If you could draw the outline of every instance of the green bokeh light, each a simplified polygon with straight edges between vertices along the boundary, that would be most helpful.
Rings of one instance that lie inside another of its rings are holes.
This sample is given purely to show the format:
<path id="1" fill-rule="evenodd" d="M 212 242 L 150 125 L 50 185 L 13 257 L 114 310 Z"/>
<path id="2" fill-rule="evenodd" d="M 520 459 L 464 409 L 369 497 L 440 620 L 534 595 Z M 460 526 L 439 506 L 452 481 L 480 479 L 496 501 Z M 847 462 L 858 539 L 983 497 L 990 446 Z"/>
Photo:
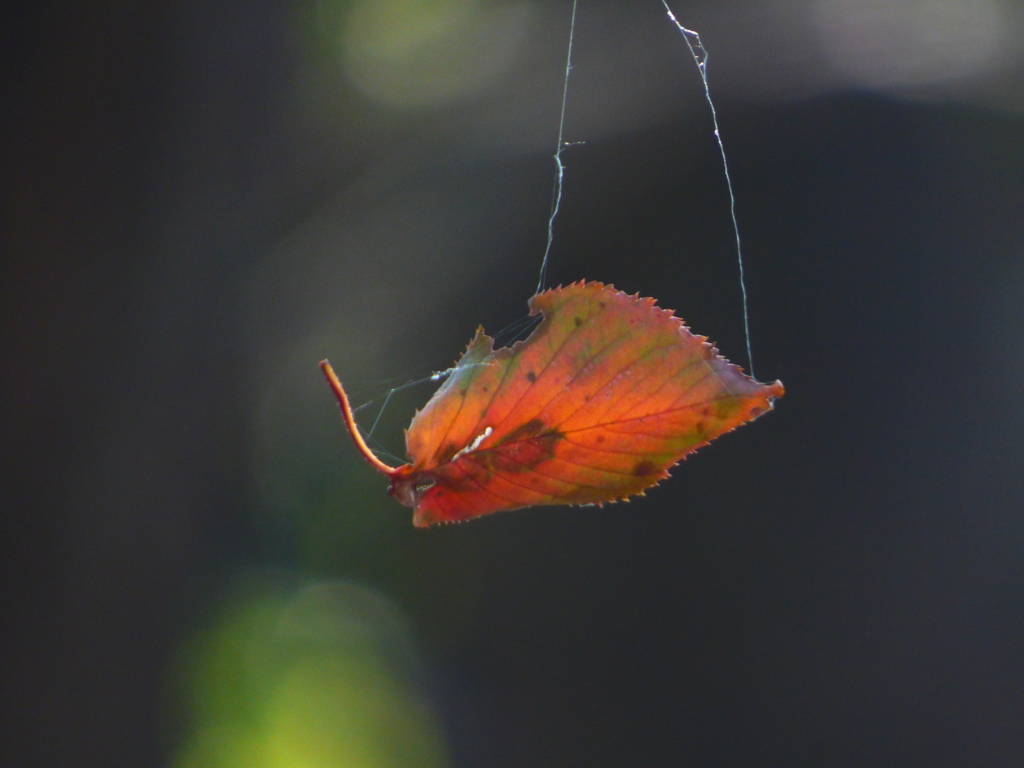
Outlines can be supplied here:
<path id="1" fill-rule="evenodd" d="M 426 696 L 417 684 L 417 664 L 404 617 L 390 602 L 372 589 L 346 582 L 300 582 L 288 576 L 261 574 L 247 579 L 223 604 L 207 628 L 200 632 L 186 653 L 174 682 L 185 724 L 173 768 L 402 768 L 441 768 L 449 764 L 440 727 Z"/>
<path id="2" fill-rule="evenodd" d="M 508 69 L 521 46 L 534 8 L 526 3 L 493 3 L 470 0 L 325 0 L 317 6 L 315 23 L 320 37 L 337 56 L 350 82 L 367 96 L 394 107 L 420 107 L 448 103 L 477 92 Z"/>

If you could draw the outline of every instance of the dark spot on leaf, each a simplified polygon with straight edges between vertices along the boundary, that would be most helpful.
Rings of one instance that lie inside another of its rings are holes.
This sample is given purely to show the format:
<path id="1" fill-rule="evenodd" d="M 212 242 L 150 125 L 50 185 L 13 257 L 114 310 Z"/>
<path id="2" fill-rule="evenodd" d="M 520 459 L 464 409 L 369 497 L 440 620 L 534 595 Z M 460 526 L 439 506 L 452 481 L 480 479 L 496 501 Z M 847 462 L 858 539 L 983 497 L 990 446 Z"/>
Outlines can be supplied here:
<path id="1" fill-rule="evenodd" d="M 444 464 L 452 460 L 452 459 L 459 449 L 454 443 L 449 443 L 442 447 L 435 455 L 435 465 Z"/>
<path id="2" fill-rule="evenodd" d="M 583 319 L 577 316 L 578 317 L 574 317 L 574 323 L 576 327 L 580 327 L 583 323 Z"/>
<path id="3" fill-rule="evenodd" d="M 714 409 L 714 416 L 724 421 L 734 418 L 741 409 L 743 404 L 738 398 L 732 397 L 727 397 L 716 401 Z"/>
<path id="4" fill-rule="evenodd" d="M 499 445 L 529 438 L 537 435 L 544 430 L 546 425 L 541 419 L 535 418 L 526 422 L 510 432 L 497 444 Z"/>
<path id="5" fill-rule="evenodd" d="M 528 472 L 541 463 L 554 458 L 556 445 L 565 436 L 557 430 L 543 432 L 547 427 L 541 419 L 532 419 L 511 432 L 495 445 L 474 455 L 476 461 L 492 472 L 517 473 Z"/>
<path id="6" fill-rule="evenodd" d="M 604 442 L 605 438 L 603 435 L 598 435 L 595 440 L 595 442 L 599 444 L 603 442 Z"/>
<path id="7" fill-rule="evenodd" d="M 638 477 L 643 477 L 651 475 L 657 471 L 657 466 L 652 462 L 648 460 L 642 460 L 635 465 L 633 469 L 633 474 Z"/>
<path id="8" fill-rule="evenodd" d="M 532 383 L 536 381 L 537 377 L 535 373 L 531 371 L 526 374 L 527 379 Z"/>

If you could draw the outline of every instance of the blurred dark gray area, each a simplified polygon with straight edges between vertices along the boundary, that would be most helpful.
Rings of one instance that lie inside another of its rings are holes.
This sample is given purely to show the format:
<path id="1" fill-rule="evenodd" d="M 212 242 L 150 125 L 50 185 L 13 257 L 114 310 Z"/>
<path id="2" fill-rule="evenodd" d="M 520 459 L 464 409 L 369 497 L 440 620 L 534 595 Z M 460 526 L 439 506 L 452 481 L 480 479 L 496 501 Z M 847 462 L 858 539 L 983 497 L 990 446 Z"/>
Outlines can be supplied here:
<path id="1" fill-rule="evenodd" d="M 361 403 L 453 363 L 479 323 L 493 333 L 524 317 L 545 246 L 570 3 L 529 3 L 43 2 L 4 11 L 0 261 L 0 415 L 1 766 L 191 766 L 182 749 L 203 713 L 178 672 L 182 655 L 213 626 L 239 574 L 275 572 L 305 582 L 358 584 L 403 617 L 416 657 L 415 687 L 439 724 L 449 765 L 467 768 L 610 766 L 1018 766 L 1024 764 L 1024 108 L 1018 10 L 1011 2 L 679 3 L 675 13 L 703 36 L 743 234 L 756 376 L 787 385 L 775 412 L 696 454 L 644 498 L 600 508 L 538 508 L 420 532 L 350 445 L 316 363 L 328 356 Z M 746 367 L 742 309 L 726 187 L 698 72 L 660 3 L 580 2 L 565 130 L 565 185 L 547 283 L 593 279 L 656 298 Z M 394 395 L 374 434 L 380 448 L 402 457 L 402 430 L 431 385 Z M 367 431 L 378 413 L 372 405 L 359 413 Z"/>

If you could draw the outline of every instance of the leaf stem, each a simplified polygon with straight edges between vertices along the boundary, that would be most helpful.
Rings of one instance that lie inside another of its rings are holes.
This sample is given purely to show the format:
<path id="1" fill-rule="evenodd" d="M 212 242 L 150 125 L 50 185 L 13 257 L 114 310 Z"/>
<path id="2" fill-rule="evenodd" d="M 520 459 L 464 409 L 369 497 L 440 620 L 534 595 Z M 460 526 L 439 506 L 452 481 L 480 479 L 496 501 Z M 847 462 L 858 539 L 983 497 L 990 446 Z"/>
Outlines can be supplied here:
<path id="1" fill-rule="evenodd" d="M 397 468 L 389 466 L 378 459 L 362 438 L 357 425 L 347 396 L 340 381 L 327 359 L 320 362 L 320 366 L 339 403 L 346 426 L 352 439 L 360 453 L 374 468 L 390 477 L 396 474 Z"/>

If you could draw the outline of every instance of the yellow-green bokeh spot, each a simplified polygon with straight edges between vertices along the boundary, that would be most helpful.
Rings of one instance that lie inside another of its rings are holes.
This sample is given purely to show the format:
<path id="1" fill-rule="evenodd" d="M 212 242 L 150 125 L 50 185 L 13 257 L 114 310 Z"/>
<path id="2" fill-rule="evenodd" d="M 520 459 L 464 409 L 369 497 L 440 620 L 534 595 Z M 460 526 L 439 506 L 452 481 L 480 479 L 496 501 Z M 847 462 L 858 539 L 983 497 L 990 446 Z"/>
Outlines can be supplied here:
<path id="1" fill-rule="evenodd" d="M 383 596 L 367 588 L 345 582 L 302 582 L 263 575 L 235 594 L 189 648 L 176 683 L 186 725 L 173 764 L 174 768 L 439 768 L 449 765 L 440 726 L 425 695 L 416 684 L 416 663 L 403 616 Z"/>
<path id="2" fill-rule="evenodd" d="M 350 81 L 366 95 L 395 107 L 417 107 L 444 104 L 476 92 L 508 68 L 524 37 L 530 10 L 530 5 L 460 0 L 323 0 L 318 6 L 316 23 L 319 35 L 335 50 Z"/>

